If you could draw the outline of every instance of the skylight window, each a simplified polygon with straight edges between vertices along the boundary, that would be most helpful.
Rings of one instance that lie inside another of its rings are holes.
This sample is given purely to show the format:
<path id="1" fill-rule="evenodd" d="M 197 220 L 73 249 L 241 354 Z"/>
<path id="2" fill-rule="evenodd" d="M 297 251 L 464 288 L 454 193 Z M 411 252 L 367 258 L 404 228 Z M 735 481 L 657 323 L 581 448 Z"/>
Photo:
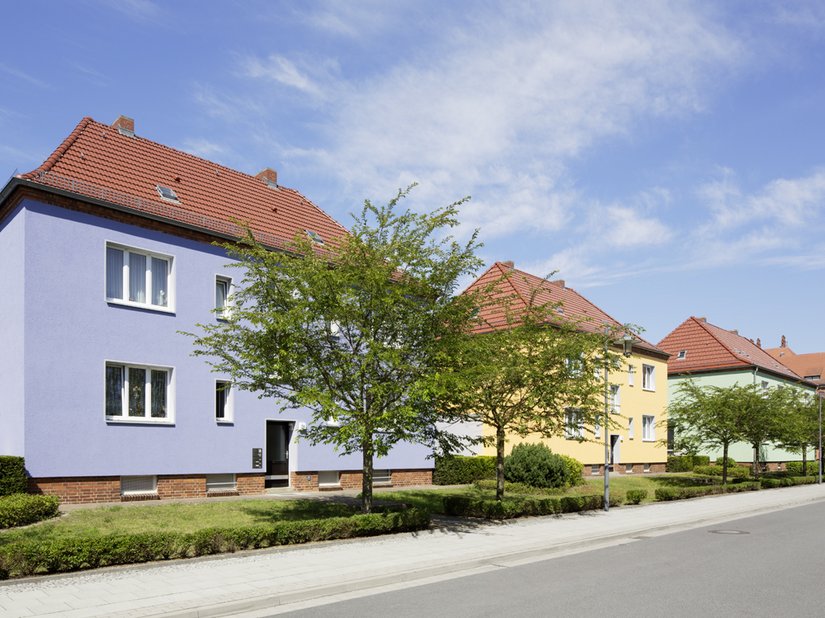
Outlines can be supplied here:
<path id="1" fill-rule="evenodd" d="M 158 185 L 155 186 L 160 196 L 164 199 L 177 202 L 180 200 L 173 189 L 169 187 Z"/>
<path id="2" fill-rule="evenodd" d="M 310 230 L 305 230 L 308 236 L 314 243 L 323 245 L 324 241 L 320 234 L 314 231 Z"/>
<path id="3" fill-rule="evenodd" d="M 680 360 L 685 359 L 687 354 L 687 350 L 681 350 L 678 352 L 677 359 L 678 360 Z"/>

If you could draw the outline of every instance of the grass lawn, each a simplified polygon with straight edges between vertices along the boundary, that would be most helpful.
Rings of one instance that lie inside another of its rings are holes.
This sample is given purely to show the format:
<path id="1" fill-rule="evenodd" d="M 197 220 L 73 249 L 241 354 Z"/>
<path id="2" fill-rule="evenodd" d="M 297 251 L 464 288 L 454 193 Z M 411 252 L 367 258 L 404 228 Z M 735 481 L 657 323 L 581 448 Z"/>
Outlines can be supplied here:
<path id="1" fill-rule="evenodd" d="M 205 528 L 245 526 L 287 520 L 302 520 L 349 516 L 359 512 L 358 508 L 350 505 L 319 500 L 294 500 L 250 499 L 187 504 L 183 503 L 116 506 L 73 510 L 57 518 L 21 529 L 0 530 L 0 546 L 23 540 L 51 540 L 76 537 L 97 537 L 111 534 L 156 531 L 191 533 Z"/>

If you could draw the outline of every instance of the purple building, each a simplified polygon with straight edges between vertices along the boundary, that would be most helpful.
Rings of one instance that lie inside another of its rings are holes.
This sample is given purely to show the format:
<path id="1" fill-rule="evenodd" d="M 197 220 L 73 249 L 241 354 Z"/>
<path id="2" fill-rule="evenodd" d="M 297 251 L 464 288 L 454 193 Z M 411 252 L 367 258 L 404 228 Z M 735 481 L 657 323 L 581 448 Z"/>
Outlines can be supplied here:
<path id="1" fill-rule="evenodd" d="M 203 360 L 191 356 L 192 340 L 178 333 L 217 320 L 238 274 L 224 251 L 212 243 L 237 237 L 242 232 L 232 221 L 245 222 L 264 244 L 276 250 L 298 233 L 330 239 L 347 231 L 297 191 L 278 185 L 276 172 L 268 169 L 253 177 L 136 136 L 132 119 L 121 117 L 110 127 L 85 117 L 38 170 L 12 178 L 0 194 L 0 392 L 0 454 L 24 456 L 33 491 L 59 495 L 65 503 L 261 492 L 272 485 L 301 489 L 361 487 L 360 454 L 340 456 L 327 445 L 312 446 L 299 435 L 312 416 L 305 409 L 280 413 L 277 403 L 233 388 L 226 377 L 214 374 Z M 375 462 L 377 483 L 404 485 L 431 482 L 432 464 L 425 447 L 405 443 Z"/>

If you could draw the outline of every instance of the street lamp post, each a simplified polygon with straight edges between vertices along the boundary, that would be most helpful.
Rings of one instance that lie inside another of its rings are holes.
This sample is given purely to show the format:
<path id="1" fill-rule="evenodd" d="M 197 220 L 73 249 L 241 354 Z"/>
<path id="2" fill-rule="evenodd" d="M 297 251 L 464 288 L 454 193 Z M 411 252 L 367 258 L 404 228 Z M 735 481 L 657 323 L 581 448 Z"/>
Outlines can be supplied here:
<path id="1" fill-rule="evenodd" d="M 604 341 L 604 365 L 603 369 L 604 373 L 604 414 L 603 423 L 605 454 L 604 467 L 604 503 L 603 507 L 605 512 L 609 511 L 610 491 L 609 481 L 610 463 L 610 447 L 609 418 L 610 410 L 609 393 L 610 389 L 609 378 L 609 358 L 610 332 L 606 329 Z M 629 335 L 625 335 L 621 340 L 623 355 L 628 358 L 632 353 L 632 348 L 633 338 Z"/>
<path id="2" fill-rule="evenodd" d="M 823 387 L 819 386 L 816 390 L 816 394 L 818 399 L 818 412 L 819 416 L 818 423 L 818 455 L 819 459 L 818 464 L 818 484 L 822 484 L 823 480 L 822 463 L 822 401 Z"/>

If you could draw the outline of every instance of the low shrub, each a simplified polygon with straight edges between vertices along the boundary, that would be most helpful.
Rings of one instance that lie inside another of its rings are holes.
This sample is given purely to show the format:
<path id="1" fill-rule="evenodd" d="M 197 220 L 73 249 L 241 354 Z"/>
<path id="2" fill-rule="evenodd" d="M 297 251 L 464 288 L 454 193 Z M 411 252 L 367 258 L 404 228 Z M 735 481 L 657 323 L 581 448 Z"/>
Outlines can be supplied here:
<path id="1" fill-rule="evenodd" d="M 0 529 L 22 526 L 32 524 L 56 516 L 58 512 L 59 500 L 54 496 L 34 495 L 19 493 L 0 498 Z"/>
<path id="2" fill-rule="evenodd" d="M 793 476 L 818 475 L 818 461 L 807 461 L 807 470 L 803 472 L 802 462 L 800 461 L 789 462 L 785 464 L 785 470 L 789 476 Z"/>
<path id="3" fill-rule="evenodd" d="M 583 479 L 582 474 L 583 466 L 574 460 L 578 467 L 563 456 L 554 453 L 544 444 L 525 444 L 515 445 L 510 454 L 504 459 L 504 473 L 505 479 L 511 482 L 528 484 L 533 487 L 546 488 L 563 488 L 577 484 Z"/>
<path id="4" fill-rule="evenodd" d="M 582 485 L 586 482 L 583 474 L 584 468 L 584 464 L 572 457 L 562 454 L 558 454 L 564 462 L 566 469 L 566 478 L 570 486 Z"/>
<path id="5" fill-rule="evenodd" d="M 212 528 L 190 533 L 156 531 L 91 537 L 58 538 L 52 541 L 22 541 L 0 546 L 0 579 L 40 574 L 57 573 L 110 566 L 189 557 L 325 540 L 360 537 L 424 529 L 429 526 L 430 521 L 428 512 L 414 508 L 399 511 L 310 520 L 284 520 L 273 523 L 235 528 Z"/>
<path id="6" fill-rule="evenodd" d="M 760 479 L 761 487 L 766 489 L 773 488 L 784 487 L 816 483 L 818 480 L 816 476 L 787 476 L 783 477 L 761 477 Z"/>
<path id="7" fill-rule="evenodd" d="M 693 455 L 693 463 L 694 467 L 698 465 L 710 465 L 710 457 L 706 455 Z"/>
<path id="8" fill-rule="evenodd" d="M 648 497 L 648 491 L 644 489 L 631 489 L 626 492 L 626 500 L 628 504 L 632 504 L 634 505 L 639 504 Z"/>
<path id="9" fill-rule="evenodd" d="M 20 493 L 25 493 L 27 490 L 27 479 L 23 457 L 13 456 L 0 456 L 0 497 Z"/>
<path id="10" fill-rule="evenodd" d="M 668 501 L 692 498 L 701 496 L 759 490 L 762 487 L 758 481 L 752 481 L 728 485 L 712 485 L 693 487 L 660 487 L 655 490 L 655 499 L 658 501 Z"/>
<path id="11" fill-rule="evenodd" d="M 723 473 L 723 467 L 720 465 L 706 465 L 704 466 L 695 466 L 693 472 L 700 475 L 721 477 Z M 750 468 L 743 466 L 733 466 L 729 465 L 727 472 L 728 479 L 742 479 L 750 476 Z"/>
<path id="12" fill-rule="evenodd" d="M 477 480 L 495 478 L 495 472 L 496 458 L 491 456 L 448 456 L 436 458 L 433 476 L 433 483 L 439 485 L 446 485 L 469 484 Z"/>
<path id="13" fill-rule="evenodd" d="M 734 467 L 738 467 L 739 463 L 732 458 L 728 457 L 727 459 L 729 468 Z M 725 459 L 724 457 L 718 457 L 714 463 L 714 465 L 721 467 Z"/>
<path id="14" fill-rule="evenodd" d="M 444 500 L 445 514 L 454 516 L 473 517 L 488 519 L 506 519 L 529 516 L 553 515 L 599 509 L 603 508 L 604 502 L 602 495 L 587 495 L 583 496 L 550 496 L 546 497 L 530 496 L 505 497 L 502 501 L 469 496 L 445 496 Z M 610 506 L 619 506 L 623 500 L 617 496 L 611 496 Z"/>
<path id="15" fill-rule="evenodd" d="M 668 456 L 667 460 L 666 469 L 667 472 L 688 472 L 693 470 L 694 466 L 694 457 L 691 455 L 684 455 L 680 456 Z"/>

